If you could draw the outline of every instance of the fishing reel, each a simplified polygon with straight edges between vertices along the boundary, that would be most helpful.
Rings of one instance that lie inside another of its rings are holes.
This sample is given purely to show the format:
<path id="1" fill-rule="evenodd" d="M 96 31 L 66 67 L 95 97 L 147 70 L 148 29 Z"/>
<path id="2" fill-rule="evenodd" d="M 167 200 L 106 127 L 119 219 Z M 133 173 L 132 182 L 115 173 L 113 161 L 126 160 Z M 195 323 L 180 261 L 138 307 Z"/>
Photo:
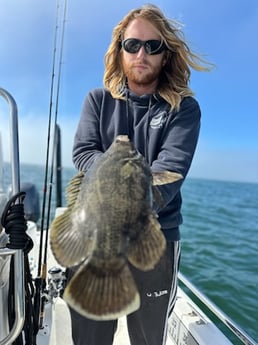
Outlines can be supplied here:
<path id="1" fill-rule="evenodd" d="M 59 267 L 54 266 L 48 270 L 48 292 L 49 296 L 51 299 L 52 300 L 53 298 L 62 297 L 65 287 L 66 283 L 66 279 L 65 272 Z"/>

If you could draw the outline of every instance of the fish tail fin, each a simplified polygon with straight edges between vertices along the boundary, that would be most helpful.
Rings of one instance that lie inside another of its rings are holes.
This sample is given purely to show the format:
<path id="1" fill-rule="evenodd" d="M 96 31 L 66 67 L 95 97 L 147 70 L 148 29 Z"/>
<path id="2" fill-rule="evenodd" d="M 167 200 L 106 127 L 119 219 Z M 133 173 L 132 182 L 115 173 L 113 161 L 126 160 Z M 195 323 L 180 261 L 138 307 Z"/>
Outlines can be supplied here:
<path id="1" fill-rule="evenodd" d="M 130 263 L 137 268 L 143 271 L 147 271 L 153 269 L 159 261 L 163 254 L 165 250 L 166 246 L 166 241 L 164 236 L 161 230 L 160 225 L 154 213 L 148 217 L 148 223 L 146 227 L 145 231 L 140 231 L 139 236 L 131 240 L 127 252 L 127 257 Z"/>
<path id="2" fill-rule="evenodd" d="M 140 304 L 140 297 L 135 282 L 127 264 L 123 264 L 119 271 L 98 269 L 88 261 L 74 276 L 67 286 L 64 292 L 64 300 L 75 310 L 82 315 L 94 320 L 112 320 L 131 313 L 139 308 Z"/>

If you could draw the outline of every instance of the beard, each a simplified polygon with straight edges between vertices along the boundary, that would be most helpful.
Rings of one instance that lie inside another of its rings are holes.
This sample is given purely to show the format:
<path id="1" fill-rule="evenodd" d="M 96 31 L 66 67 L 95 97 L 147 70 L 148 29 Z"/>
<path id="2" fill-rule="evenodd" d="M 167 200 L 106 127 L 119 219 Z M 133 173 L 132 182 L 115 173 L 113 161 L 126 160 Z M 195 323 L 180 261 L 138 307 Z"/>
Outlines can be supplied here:
<path id="1" fill-rule="evenodd" d="M 152 66 L 149 62 L 143 61 L 134 62 L 130 63 L 125 63 L 127 62 L 123 61 L 123 67 L 124 73 L 129 81 L 133 82 L 135 84 L 141 86 L 139 85 L 145 86 L 158 81 L 160 73 L 160 72 L 162 68 L 161 64 L 157 66 Z M 148 67 L 149 68 L 141 71 L 134 67 L 140 63 L 141 63 Z"/>

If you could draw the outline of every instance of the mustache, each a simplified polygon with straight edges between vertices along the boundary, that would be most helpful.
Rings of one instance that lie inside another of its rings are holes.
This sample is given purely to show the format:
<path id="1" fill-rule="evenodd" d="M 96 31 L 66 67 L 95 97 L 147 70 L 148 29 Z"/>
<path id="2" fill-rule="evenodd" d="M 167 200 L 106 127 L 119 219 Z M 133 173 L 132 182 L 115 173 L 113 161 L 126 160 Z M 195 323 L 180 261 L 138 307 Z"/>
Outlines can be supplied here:
<path id="1" fill-rule="evenodd" d="M 150 62 L 144 59 L 140 59 L 142 60 L 137 60 L 131 63 L 133 64 L 131 66 L 143 65 L 150 66 L 152 65 L 149 63 Z"/>

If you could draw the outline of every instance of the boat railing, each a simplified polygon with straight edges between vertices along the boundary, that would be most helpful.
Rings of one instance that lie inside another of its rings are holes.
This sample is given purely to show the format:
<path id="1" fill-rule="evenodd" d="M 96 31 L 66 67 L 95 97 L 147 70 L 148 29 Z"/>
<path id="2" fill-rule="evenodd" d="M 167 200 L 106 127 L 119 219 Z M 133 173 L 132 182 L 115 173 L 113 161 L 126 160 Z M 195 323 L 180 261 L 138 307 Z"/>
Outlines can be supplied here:
<path id="1" fill-rule="evenodd" d="M 0 345 L 6 345 L 11 343 L 15 340 L 22 330 L 23 325 L 25 317 L 24 284 L 24 274 L 23 253 L 21 249 L 15 250 L 14 249 L 2 248 L 0 251 L 0 256 L 12 255 L 14 259 L 14 279 L 15 319 L 12 328 L 5 338 L 0 340 Z M 12 194 L 14 195 L 20 192 L 20 174 L 19 155 L 18 132 L 18 121 L 17 106 L 15 101 L 11 94 L 4 89 L 0 87 L 0 94 L 7 102 L 9 106 L 10 110 L 10 151 L 12 186 Z"/>
<path id="2" fill-rule="evenodd" d="M 243 344 L 248 345 L 258 345 L 256 341 L 254 340 L 238 325 L 227 315 L 217 306 L 206 296 L 198 289 L 180 272 L 178 277 L 180 282 L 182 282 L 184 286 L 188 288 L 213 314 L 221 321 L 225 324 L 228 329 L 233 333 L 241 340 Z"/>

